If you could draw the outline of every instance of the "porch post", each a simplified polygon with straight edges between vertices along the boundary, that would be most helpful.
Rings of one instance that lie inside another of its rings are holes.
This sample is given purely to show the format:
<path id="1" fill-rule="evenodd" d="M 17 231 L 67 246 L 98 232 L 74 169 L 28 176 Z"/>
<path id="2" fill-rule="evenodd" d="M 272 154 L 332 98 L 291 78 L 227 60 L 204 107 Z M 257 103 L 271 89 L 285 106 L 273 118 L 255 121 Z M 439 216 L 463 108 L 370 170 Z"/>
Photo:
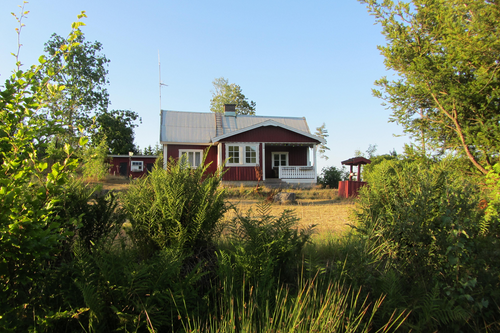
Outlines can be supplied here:
<path id="1" fill-rule="evenodd" d="M 308 145 L 307 150 L 307 166 L 311 166 L 310 154 L 310 150 Z"/>
<path id="2" fill-rule="evenodd" d="M 168 156 L 167 152 L 168 154 L 168 146 L 167 144 L 163 144 L 163 165 L 164 169 L 167 169 Z"/>
<path id="3" fill-rule="evenodd" d="M 265 177 L 266 172 L 265 171 L 265 153 L 265 144 L 263 141 L 262 146 L 262 175 L 262 179 L 264 182 L 266 178 Z"/>
<path id="4" fill-rule="evenodd" d="M 222 144 L 220 141 L 217 146 L 217 167 L 219 168 L 222 164 Z"/>
<path id="5" fill-rule="evenodd" d="M 313 159 L 314 165 L 313 163 L 314 175 L 314 182 L 317 183 L 317 165 L 316 156 L 317 146 L 318 145 L 314 144 L 313 151 Z"/>

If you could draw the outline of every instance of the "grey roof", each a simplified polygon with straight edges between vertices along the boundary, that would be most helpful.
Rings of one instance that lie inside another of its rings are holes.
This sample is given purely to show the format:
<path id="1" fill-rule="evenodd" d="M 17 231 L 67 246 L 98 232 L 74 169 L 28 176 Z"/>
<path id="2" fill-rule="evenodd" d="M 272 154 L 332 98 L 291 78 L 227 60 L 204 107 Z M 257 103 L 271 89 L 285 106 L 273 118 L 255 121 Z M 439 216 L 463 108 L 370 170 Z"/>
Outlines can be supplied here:
<path id="1" fill-rule="evenodd" d="M 161 128 L 160 139 L 161 143 L 168 143 L 172 142 L 183 143 L 211 143 L 216 141 L 220 138 L 229 136 L 232 133 L 236 134 L 249 129 L 255 128 L 260 125 L 265 126 L 280 126 L 319 141 L 323 141 L 323 139 L 310 134 L 308 126 L 304 117 L 279 117 L 237 115 L 236 117 L 220 115 L 222 122 L 222 133 L 216 133 L 216 114 L 211 112 L 209 113 L 172 111 L 162 110 L 161 119 Z"/>

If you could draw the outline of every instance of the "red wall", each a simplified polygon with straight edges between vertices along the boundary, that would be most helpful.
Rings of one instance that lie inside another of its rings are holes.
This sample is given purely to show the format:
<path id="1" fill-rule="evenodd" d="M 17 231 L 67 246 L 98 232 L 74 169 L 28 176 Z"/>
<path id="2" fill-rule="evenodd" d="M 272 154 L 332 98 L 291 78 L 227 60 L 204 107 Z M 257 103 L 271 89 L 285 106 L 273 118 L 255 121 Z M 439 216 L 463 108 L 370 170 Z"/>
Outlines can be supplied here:
<path id="1" fill-rule="evenodd" d="M 239 134 L 229 137 L 220 141 L 227 142 L 317 142 L 316 140 L 279 127 L 269 126 L 261 127 Z"/>
<path id="2" fill-rule="evenodd" d="M 289 166 L 307 166 L 307 151 L 308 147 L 304 146 L 284 146 L 266 145 L 266 155 L 265 159 L 266 163 L 266 178 L 273 178 L 272 161 L 272 152 L 288 152 Z"/>
<path id="3" fill-rule="evenodd" d="M 206 171 L 210 173 L 215 173 L 217 169 L 217 146 L 195 145 L 167 145 L 167 157 L 168 159 L 172 158 L 177 159 L 179 158 L 179 150 L 188 149 L 199 149 L 204 150 L 209 149 L 206 161 L 206 163 L 212 162 Z"/>
<path id="4" fill-rule="evenodd" d="M 122 176 L 127 177 L 132 176 L 133 178 L 137 178 L 143 176 L 148 172 L 147 165 L 150 164 L 154 164 L 156 160 L 156 157 L 134 156 L 130 157 L 132 161 L 143 161 L 143 172 L 130 172 L 130 160 L 129 156 L 124 156 L 122 157 L 109 157 L 109 162 L 111 165 L 109 169 L 109 174 L 113 175 L 120 176 L 120 163 L 126 163 L 126 174 Z"/>

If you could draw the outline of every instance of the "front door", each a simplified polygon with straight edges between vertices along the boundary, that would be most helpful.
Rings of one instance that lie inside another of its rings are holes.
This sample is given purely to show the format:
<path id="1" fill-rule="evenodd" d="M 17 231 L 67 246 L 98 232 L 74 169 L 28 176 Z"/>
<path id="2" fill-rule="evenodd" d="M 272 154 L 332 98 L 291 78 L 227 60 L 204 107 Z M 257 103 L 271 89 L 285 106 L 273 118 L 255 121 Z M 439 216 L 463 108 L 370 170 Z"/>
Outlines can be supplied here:
<path id="1" fill-rule="evenodd" d="M 276 178 L 280 177 L 279 176 L 279 166 L 288 166 L 288 152 L 273 152 L 272 155 L 272 160 L 273 176 Z"/>

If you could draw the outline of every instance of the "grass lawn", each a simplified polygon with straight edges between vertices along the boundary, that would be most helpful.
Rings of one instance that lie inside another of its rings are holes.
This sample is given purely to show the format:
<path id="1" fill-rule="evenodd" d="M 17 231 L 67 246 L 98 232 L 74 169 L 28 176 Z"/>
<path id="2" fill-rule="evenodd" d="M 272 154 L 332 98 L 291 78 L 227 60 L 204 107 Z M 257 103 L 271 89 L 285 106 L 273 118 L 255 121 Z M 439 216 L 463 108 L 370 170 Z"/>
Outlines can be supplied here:
<path id="1" fill-rule="evenodd" d="M 302 227 L 306 227 L 312 224 L 316 224 L 314 238 L 321 237 L 337 236 L 350 229 L 349 225 L 351 212 L 354 206 L 353 201 L 341 200 L 322 200 L 298 200 L 298 204 L 292 205 L 285 205 L 273 204 L 271 210 L 271 214 L 275 216 L 279 215 L 285 210 L 293 210 L 296 217 L 300 219 L 299 224 Z M 259 200 L 251 200 L 229 199 L 229 201 L 240 213 L 244 213 L 250 209 L 254 209 Z M 236 212 L 231 210 L 225 214 L 226 219 L 230 219 L 235 216 Z"/>

